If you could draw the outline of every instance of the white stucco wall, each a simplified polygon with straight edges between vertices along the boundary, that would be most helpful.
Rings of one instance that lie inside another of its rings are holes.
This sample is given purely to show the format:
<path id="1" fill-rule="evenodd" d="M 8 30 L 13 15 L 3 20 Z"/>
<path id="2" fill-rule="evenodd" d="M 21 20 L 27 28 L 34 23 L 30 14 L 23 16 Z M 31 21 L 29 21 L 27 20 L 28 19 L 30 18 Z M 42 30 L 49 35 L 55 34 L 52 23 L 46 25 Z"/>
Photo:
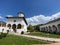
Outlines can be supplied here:
<path id="1" fill-rule="evenodd" d="M 8 28 L 7 27 L 0 27 L 0 32 L 7 33 Z M 4 30 L 3 29 L 4 29 Z M 2 31 L 3 30 L 3 31 Z"/>
<path id="2" fill-rule="evenodd" d="M 41 29 L 41 28 L 46 27 L 50 27 L 48 26 L 52 27 L 54 24 L 56 28 L 57 26 L 57 32 L 60 32 L 60 29 L 58 29 L 58 24 L 60 24 L 60 20 L 56 21 L 45 25 L 40 26 L 40 31 Z M 53 28 L 52 29 L 51 27 L 52 31 L 54 31 Z"/>
<path id="3" fill-rule="evenodd" d="M 18 29 L 15 30 L 19 33 L 21 33 L 21 31 L 27 32 L 27 26 L 24 20 L 22 19 L 24 18 L 11 18 L 9 19 L 8 20 L 6 26 L 9 24 L 13 25 L 14 24 L 18 25 L 19 24 L 24 25 L 24 28 Z M 12 26 L 10 30 L 11 31 L 13 31 Z M 13 21 L 16 20 L 16 22 Z"/>

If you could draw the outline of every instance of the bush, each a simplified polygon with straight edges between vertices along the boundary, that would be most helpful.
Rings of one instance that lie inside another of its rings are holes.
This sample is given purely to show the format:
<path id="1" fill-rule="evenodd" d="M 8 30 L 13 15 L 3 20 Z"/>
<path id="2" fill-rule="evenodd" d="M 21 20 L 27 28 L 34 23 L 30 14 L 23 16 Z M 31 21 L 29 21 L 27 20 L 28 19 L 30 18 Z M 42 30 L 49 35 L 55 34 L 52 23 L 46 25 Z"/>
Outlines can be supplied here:
<path id="1" fill-rule="evenodd" d="M 2 39 L 2 36 L 0 32 L 0 39 Z"/>
<path id="2" fill-rule="evenodd" d="M 26 32 L 40 32 L 37 30 L 29 30 Z"/>
<path id="3" fill-rule="evenodd" d="M 2 38 L 3 37 L 6 37 L 7 35 L 7 33 L 1 33 Z"/>
<path id="4" fill-rule="evenodd" d="M 9 30 L 7 30 L 7 33 L 9 33 Z"/>
<path id="5" fill-rule="evenodd" d="M 2 36 L 0 34 L 0 39 L 2 39 Z"/>
<path id="6" fill-rule="evenodd" d="M 34 32 L 34 30 L 28 30 L 28 32 Z"/>

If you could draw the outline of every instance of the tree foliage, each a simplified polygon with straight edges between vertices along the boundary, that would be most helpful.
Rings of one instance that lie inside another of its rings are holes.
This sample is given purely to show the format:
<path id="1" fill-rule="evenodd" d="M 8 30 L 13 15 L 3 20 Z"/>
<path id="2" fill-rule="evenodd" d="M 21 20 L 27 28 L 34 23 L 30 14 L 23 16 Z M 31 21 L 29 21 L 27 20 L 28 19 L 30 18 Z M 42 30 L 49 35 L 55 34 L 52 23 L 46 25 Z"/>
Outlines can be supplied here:
<path id="1" fill-rule="evenodd" d="M 28 27 L 28 31 L 33 32 L 34 31 L 34 27 L 30 24 Z"/>
<path id="2" fill-rule="evenodd" d="M 39 31 L 40 30 L 39 27 L 44 24 L 39 24 L 34 26 L 34 30 Z"/>
<path id="3" fill-rule="evenodd" d="M 31 23 L 28 27 L 28 30 L 31 32 L 35 31 L 39 31 L 40 30 L 39 27 L 44 24 L 40 24 L 32 26 Z"/>

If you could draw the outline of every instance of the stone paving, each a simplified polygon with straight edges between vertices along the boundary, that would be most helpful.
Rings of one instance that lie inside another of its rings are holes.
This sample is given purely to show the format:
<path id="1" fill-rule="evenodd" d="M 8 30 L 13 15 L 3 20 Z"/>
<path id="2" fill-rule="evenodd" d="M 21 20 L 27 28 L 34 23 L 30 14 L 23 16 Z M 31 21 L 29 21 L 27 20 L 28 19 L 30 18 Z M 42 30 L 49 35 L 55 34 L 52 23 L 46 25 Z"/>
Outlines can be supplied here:
<path id="1" fill-rule="evenodd" d="M 60 42 L 60 38 L 54 38 L 42 37 L 37 36 L 27 35 L 19 35 L 22 36 L 31 38 L 43 40 L 51 41 Z"/>

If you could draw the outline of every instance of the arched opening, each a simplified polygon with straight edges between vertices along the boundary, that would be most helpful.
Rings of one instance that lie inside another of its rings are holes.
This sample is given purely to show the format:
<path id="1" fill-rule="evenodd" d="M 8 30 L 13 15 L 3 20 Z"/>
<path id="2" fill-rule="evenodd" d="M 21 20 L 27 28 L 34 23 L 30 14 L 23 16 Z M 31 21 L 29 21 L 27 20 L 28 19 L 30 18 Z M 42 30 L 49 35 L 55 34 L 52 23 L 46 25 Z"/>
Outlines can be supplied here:
<path id="1" fill-rule="evenodd" d="M 13 31 L 16 32 L 16 24 L 13 24 L 12 27 Z"/>
<path id="2" fill-rule="evenodd" d="M 48 32 L 48 27 L 46 25 L 46 32 Z"/>
<path id="3" fill-rule="evenodd" d="M 42 28 L 40 28 L 41 33 L 42 32 Z"/>
<path id="4" fill-rule="evenodd" d="M 50 25 L 49 28 L 49 32 L 52 33 L 52 30 Z"/>
<path id="5" fill-rule="evenodd" d="M 9 29 L 11 28 L 11 24 L 9 24 L 6 26 L 10 28 Z"/>
<path id="6" fill-rule="evenodd" d="M 43 32 L 43 26 L 41 29 L 41 32 Z"/>
<path id="7" fill-rule="evenodd" d="M 17 29 L 21 29 L 21 24 L 18 24 L 17 27 Z"/>
<path id="8" fill-rule="evenodd" d="M 24 34 L 23 30 L 21 33 L 22 34 Z"/>
<path id="9" fill-rule="evenodd" d="M 2 24 L 2 27 L 6 27 L 6 24 Z"/>
<path id="10" fill-rule="evenodd" d="M 45 26 L 44 28 L 44 33 L 45 31 Z"/>
<path id="11" fill-rule="evenodd" d="M 43 33 L 44 29 L 42 26 L 42 31 Z"/>
<path id="12" fill-rule="evenodd" d="M 45 32 L 45 27 L 42 27 L 42 32 Z"/>
<path id="13" fill-rule="evenodd" d="M 57 25 L 58 29 L 58 33 L 60 33 L 60 24 Z"/>
<path id="14" fill-rule="evenodd" d="M 52 31 L 53 33 L 57 33 L 57 28 L 54 24 L 52 27 L 53 30 Z"/>
<path id="15" fill-rule="evenodd" d="M 0 27 L 6 27 L 6 23 L 0 22 Z"/>

